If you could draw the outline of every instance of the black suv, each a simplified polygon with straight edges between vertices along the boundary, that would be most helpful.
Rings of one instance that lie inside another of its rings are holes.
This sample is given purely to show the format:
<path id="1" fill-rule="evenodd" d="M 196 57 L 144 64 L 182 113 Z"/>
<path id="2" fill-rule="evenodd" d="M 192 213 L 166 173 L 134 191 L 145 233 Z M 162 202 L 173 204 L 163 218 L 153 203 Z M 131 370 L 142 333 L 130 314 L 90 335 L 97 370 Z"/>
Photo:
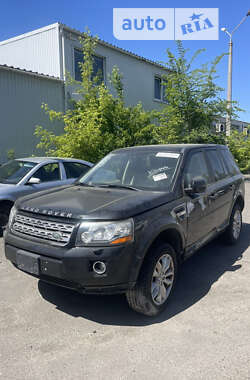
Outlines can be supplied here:
<path id="1" fill-rule="evenodd" d="M 156 315 L 165 308 L 175 285 L 178 265 L 210 240 L 223 232 L 227 243 L 236 243 L 240 235 L 242 223 L 242 211 L 244 207 L 244 179 L 227 147 L 216 145 L 159 145 L 125 148 L 111 152 L 73 185 L 45 191 L 19 199 L 12 209 L 5 237 L 5 255 L 18 268 L 50 283 L 74 289 L 82 293 L 103 294 L 125 293 L 129 304 L 135 310 L 149 316 Z"/>

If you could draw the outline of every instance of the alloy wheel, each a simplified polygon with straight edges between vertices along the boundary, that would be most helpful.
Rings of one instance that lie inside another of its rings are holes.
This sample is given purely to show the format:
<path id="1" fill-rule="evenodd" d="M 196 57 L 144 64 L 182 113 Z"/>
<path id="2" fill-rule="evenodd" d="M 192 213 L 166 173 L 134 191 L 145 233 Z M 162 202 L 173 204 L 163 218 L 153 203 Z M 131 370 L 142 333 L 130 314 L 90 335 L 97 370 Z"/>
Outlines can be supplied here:
<path id="1" fill-rule="evenodd" d="M 155 266 L 153 273 L 151 287 L 151 294 L 153 302 L 158 306 L 164 304 L 167 299 L 170 293 L 174 280 L 174 261 L 170 254 L 165 254 L 160 257 Z"/>
<path id="2" fill-rule="evenodd" d="M 241 214 L 240 210 L 237 209 L 234 214 L 233 219 L 232 229 L 233 235 L 235 240 L 237 240 L 240 234 L 241 230 L 242 221 Z"/>

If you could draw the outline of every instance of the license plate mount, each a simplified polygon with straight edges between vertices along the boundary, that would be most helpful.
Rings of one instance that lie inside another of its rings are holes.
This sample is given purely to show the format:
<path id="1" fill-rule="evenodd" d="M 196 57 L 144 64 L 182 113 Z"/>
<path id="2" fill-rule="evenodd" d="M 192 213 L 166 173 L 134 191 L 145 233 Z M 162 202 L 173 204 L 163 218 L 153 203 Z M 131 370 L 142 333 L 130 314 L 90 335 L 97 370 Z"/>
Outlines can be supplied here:
<path id="1" fill-rule="evenodd" d="M 22 251 L 18 251 L 16 257 L 16 259 L 17 267 L 22 270 L 31 274 L 39 275 L 39 260 L 40 256 L 38 255 L 33 254 L 29 252 Z"/>

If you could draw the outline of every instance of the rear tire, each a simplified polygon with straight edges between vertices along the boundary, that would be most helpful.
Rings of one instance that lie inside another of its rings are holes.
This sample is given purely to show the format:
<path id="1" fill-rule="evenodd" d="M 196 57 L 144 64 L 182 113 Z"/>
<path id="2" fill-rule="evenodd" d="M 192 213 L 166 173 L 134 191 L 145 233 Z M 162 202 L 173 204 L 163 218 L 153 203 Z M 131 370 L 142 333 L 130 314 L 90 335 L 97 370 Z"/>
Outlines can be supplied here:
<path id="1" fill-rule="evenodd" d="M 148 316 L 155 316 L 162 312 L 166 308 L 173 291 L 176 282 L 177 272 L 177 267 L 178 267 L 176 254 L 172 246 L 166 243 L 160 243 L 152 248 L 146 257 L 142 267 L 135 287 L 127 291 L 126 296 L 129 306 L 135 311 Z"/>
<path id="2" fill-rule="evenodd" d="M 230 219 L 229 225 L 226 230 L 224 234 L 224 241 L 228 244 L 232 245 L 236 244 L 240 237 L 240 235 L 242 227 L 242 211 L 240 206 L 237 202 L 233 208 Z"/>

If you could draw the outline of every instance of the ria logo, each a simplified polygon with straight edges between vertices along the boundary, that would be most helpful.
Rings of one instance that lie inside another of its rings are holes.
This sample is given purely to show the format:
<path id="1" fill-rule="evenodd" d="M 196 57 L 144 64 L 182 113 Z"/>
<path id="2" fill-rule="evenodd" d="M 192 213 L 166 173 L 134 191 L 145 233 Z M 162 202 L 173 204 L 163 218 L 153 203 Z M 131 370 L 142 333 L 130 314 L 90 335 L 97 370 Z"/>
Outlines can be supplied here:
<path id="1" fill-rule="evenodd" d="M 175 39 L 186 40 L 218 40 L 218 8 L 197 8 L 193 9 L 187 8 L 176 8 L 175 11 Z"/>
<path id="2" fill-rule="evenodd" d="M 195 31 L 199 31 L 209 29 L 207 28 L 212 28 L 214 27 L 211 21 L 207 18 L 203 20 L 199 18 L 204 15 L 202 14 L 197 14 L 197 16 L 194 12 L 193 15 L 189 17 L 192 21 L 192 23 L 181 25 L 182 31 L 183 34 L 192 33 Z"/>

